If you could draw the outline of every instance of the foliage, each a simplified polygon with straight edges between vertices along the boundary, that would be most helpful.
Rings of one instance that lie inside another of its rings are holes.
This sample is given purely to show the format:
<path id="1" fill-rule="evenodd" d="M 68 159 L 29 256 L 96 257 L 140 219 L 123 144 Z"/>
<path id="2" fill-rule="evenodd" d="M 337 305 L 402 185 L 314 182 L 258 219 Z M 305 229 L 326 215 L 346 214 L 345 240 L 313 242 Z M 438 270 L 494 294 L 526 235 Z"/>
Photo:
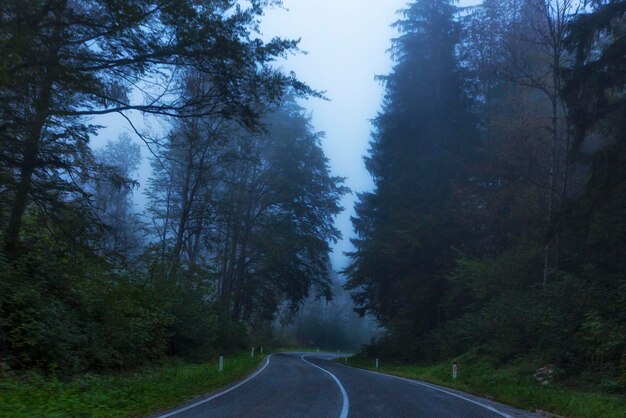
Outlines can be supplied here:
<path id="1" fill-rule="evenodd" d="M 170 134 L 160 159 L 153 162 L 155 174 L 148 189 L 149 206 L 160 241 L 160 258 L 170 274 L 197 269 L 203 270 L 214 279 L 211 297 L 215 298 L 225 316 L 250 323 L 272 320 L 283 302 L 293 310 L 308 296 L 310 290 L 329 298 L 328 259 L 329 243 L 339 238 L 339 232 L 333 225 L 333 217 L 342 210 L 337 201 L 348 191 L 341 185 L 343 179 L 331 176 L 327 160 L 320 147 L 321 133 L 314 132 L 309 118 L 291 95 L 287 96 L 278 108 L 263 117 L 264 132 L 248 132 L 223 121 L 211 119 L 195 120 L 181 124 Z"/>
<path id="2" fill-rule="evenodd" d="M 466 180 L 465 167 L 472 158 L 475 136 L 454 50 L 460 33 L 458 23 L 453 20 L 455 9 L 449 1 L 416 1 L 400 13 L 402 17 L 396 24 L 402 35 L 394 41 L 392 49 L 396 64 L 391 74 L 382 78 L 387 89 L 383 109 L 374 122 L 375 129 L 366 163 L 377 187 L 374 192 L 362 194 L 356 208 L 357 216 L 353 221 L 357 237 L 351 263 L 345 271 L 348 277 L 346 288 L 354 291 L 354 299 L 361 312 L 370 312 L 404 344 L 394 345 L 400 350 L 411 351 L 412 339 L 436 327 L 440 320 L 439 309 L 444 284 L 442 273 L 451 261 L 448 248 L 458 241 L 459 225 L 448 213 L 455 210 L 454 189 Z"/>
<path id="3" fill-rule="evenodd" d="M 259 116 L 267 104 L 279 102 L 288 86 L 305 95 L 315 93 L 292 75 L 286 75 L 274 69 L 271 62 L 297 48 L 297 42 L 277 38 L 265 43 L 255 36 L 264 1 L 253 1 L 243 8 L 237 1 L 147 0 L 124 0 L 113 3 L 94 0 L 67 1 L 11 0 L 2 4 L 0 19 L 0 134 L 4 144 L 0 156 L 1 172 L 10 174 L 2 194 L 9 202 L 10 217 L 2 220 L 4 247 L 9 254 L 18 250 L 22 220 L 27 209 L 49 207 L 71 195 L 81 196 L 83 191 L 76 185 L 91 175 L 92 153 L 88 145 L 89 139 L 100 128 L 89 121 L 89 116 L 117 113 L 130 120 L 127 112 L 170 117 L 219 116 L 252 127 L 258 125 Z M 198 73 L 208 82 L 192 90 L 187 88 L 183 80 L 187 73 Z"/>
<path id="4" fill-rule="evenodd" d="M 33 224 L 33 230 L 26 230 L 25 241 L 29 247 L 29 252 L 21 257 L 3 261 L 6 268 L 0 272 L 2 302 L 0 306 L 0 320 L 3 363 L 13 369 L 38 368 L 52 374 L 65 376 L 88 370 L 119 369 L 132 369 L 152 361 L 158 361 L 169 355 L 204 359 L 221 350 L 234 350 L 246 345 L 246 332 L 240 326 L 223 319 L 213 305 L 205 299 L 202 293 L 192 292 L 181 285 L 160 281 L 158 277 L 115 269 L 111 262 L 95 253 L 88 245 L 72 240 L 60 240 L 58 236 Z M 86 234 L 74 220 L 73 231 L 77 238 Z"/>
<path id="5" fill-rule="evenodd" d="M 360 313 L 373 313 L 386 328 L 386 334 L 366 350 L 371 354 L 400 359 L 441 360 L 479 349 L 502 364 L 529 357 L 559 367 L 558 379 L 585 382 L 618 381 L 624 370 L 626 310 L 624 306 L 626 237 L 625 214 L 624 83 L 624 1 L 587 2 L 585 8 L 570 0 L 488 1 L 457 14 L 447 1 L 410 3 L 397 25 L 402 33 L 391 48 L 397 66 L 384 79 L 387 93 L 380 116 L 374 121 L 374 135 L 367 163 L 377 190 L 361 195 L 353 225 L 358 236 L 348 272 L 348 284 Z"/>
<path id="6" fill-rule="evenodd" d="M 341 211 L 338 201 L 345 192 L 341 178 L 332 177 L 320 144 L 321 133 L 316 133 L 295 98 L 322 96 L 295 78 L 275 68 L 274 60 L 297 50 L 297 41 L 281 39 L 261 40 L 258 25 L 264 9 L 274 1 L 125 0 L 113 2 L 95 0 L 7 1 L 0 4 L 0 249 L 0 366 L 14 370 L 35 369 L 61 377 L 92 370 L 129 370 L 171 356 L 203 360 L 219 352 L 234 352 L 250 344 L 252 323 L 267 331 L 279 308 L 287 304 L 293 311 L 312 291 L 330 299 L 328 270 L 330 243 L 340 237 L 332 218 Z M 100 130 L 91 117 L 115 113 L 121 115 L 153 154 L 155 173 L 149 188 L 149 211 L 143 216 L 133 209 L 132 192 L 138 186 L 137 171 L 141 161 L 140 146 L 127 135 L 94 152 L 88 142 Z M 152 138 L 132 123 L 136 114 L 167 125 L 171 129 L 164 141 Z M 148 232 L 144 220 L 156 227 Z"/>
<path id="7" fill-rule="evenodd" d="M 107 374 L 88 374 L 65 381 L 44 377 L 35 373 L 0 378 L 0 415 L 24 418 L 59 416 L 122 417 L 137 417 L 146 416 L 176 406 L 195 397 L 215 390 L 241 378 L 258 366 L 263 356 L 252 357 L 247 353 L 236 355 L 226 356 L 224 372 L 218 373 L 216 356 L 206 363 L 191 363 L 180 361 L 169 361 L 164 364 L 145 367 L 131 373 Z"/>
<path id="8" fill-rule="evenodd" d="M 155 295 L 146 284 L 127 274 L 116 273 L 105 259 L 95 256 L 89 248 L 72 242 L 57 242 L 47 233 L 28 235 L 29 253 L 8 263 L 8 268 L 1 273 L 2 299 L 1 326 L 5 361 L 14 368 L 37 367 L 50 372 L 70 374 L 90 368 L 96 369 L 134 367 L 148 361 L 160 359 L 167 354 L 168 335 L 167 327 L 171 319 L 166 311 L 155 308 Z"/>

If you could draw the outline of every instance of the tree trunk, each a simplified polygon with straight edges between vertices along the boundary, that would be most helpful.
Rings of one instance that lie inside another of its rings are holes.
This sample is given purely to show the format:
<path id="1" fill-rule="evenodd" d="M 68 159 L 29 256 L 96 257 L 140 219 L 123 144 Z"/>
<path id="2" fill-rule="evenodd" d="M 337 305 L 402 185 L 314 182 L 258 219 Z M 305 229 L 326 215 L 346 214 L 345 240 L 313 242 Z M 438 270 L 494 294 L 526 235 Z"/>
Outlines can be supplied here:
<path id="1" fill-rule="evenodd" d="M 558 131 L 558 98 L 555 96 L 551 98 L 552 102 L 551 133 L 550 158 L 549 171 L 548 215 L 547 220 L 549 229 L 551 227 L 554 219 L 555 194 L 555 182 L 557 159 Z M 553 264 L 552 252 L 553 252 L 554 237 L 549 237 L 544 249 L 544 259 L 543 286 L 546 285 L 549 277 L 554 271 L 556 267 Z"/>
<path id="2" fill-rule="evenodd" d="M 49 64 L 45 68 L 45 73 L 39 94 L 34 103 L 34 113 L 30 133 L 25 137 L 23 152 L 23 157 L 20 167 L 20 179 L 17 186 L 14 200 L 11 206 L 9 221 L 6 228 L 4 247 L 7 254 L 14 255 L 18 249 L 20 232 L 23 218 L 31 192 L 33 174 L 38 163 L 42 132 L 49 116 L 52 97 L 53 86 L 56 79 L 59 61 L 58 57 L 61 41 L 61 32 L 62 12 L 68 3 L 64 1 L 58 5 L 58 9 L 55 10 L 56 28 L 50 40 L 52 47 L 46 60 Z"/>
<path id="3" fill-rule="evenodd" d="M 15 197 L 11 208 L 11 212 L 5 235 L 5 251 L 9 254 L 15 254 L 19 244 L 19 235 L 22 223 L 23 216 L 27 206 L 32 184 L 32 178 L 37 165 L 40 147 L 40 141 L 43 129 L 48 116 L 48 111 L 51 99 L 52 89 L 52 78 L 50 73 L 38 99 L 35 107 L 36 111 L 31 131 L 24 143 L 23 157 L 20 169 L 20 180 L 17 186 Z"/>

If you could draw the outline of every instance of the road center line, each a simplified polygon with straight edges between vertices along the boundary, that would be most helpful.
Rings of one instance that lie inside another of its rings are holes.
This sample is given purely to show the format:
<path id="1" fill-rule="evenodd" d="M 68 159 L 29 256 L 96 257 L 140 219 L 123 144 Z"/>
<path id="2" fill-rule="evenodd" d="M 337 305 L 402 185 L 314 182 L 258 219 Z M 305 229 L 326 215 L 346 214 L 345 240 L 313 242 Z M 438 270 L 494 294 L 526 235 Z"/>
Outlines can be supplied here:
<path id="1" fill-rule="evenodd" d="M 347 418 L 349 411 L 349 399 L 347 393 L 345 389 L 339 380 L 334 374 L 323 368 L 305 359 L 305 355 L 301 355 L 301 359 L 307 363 L 317 368 L 330 375 L 334 380 L 338 386 L 341 392 L 343 400 L 341 412 L 339 418 Z"/>
<path id="2" fill-rule="evenodd" d="M 354 370 L 358 370 L 392 378 L 404 381 L 409 383 L 426 387 L 433 390 L 438 391 L 463 400 L 482 407 L 493 412 L 498 415 L 504 418 L 513 418 L 512 416 L 501 411 L 489 405 L 469 398 L 453 392 L 444 389 L 437 386 L 415 380 L 410 379 L 388 374 L 378 372 L 371 370 L 358 368 L 347 366 L 337 363 L 338 366 L 349 368 Z"/>
<path id="3" fill-rule="evenodd" d="M 269 364 L 270 358 L 273 354 L 270 354 L 266 359 L 265 363 L 262 367 L 252 374 L 245 379 L 241 381 L 235 385 L 227 389 L 217 393 L 209 397 L 196 402 L 181 408 L 162 415 L 157 416 L 156 418 L 166 418 L 174 416 L 180 413 L 184 412 L 211 401 L 228 393 L 238 388 L 253 379 L 261 373 Z"/>

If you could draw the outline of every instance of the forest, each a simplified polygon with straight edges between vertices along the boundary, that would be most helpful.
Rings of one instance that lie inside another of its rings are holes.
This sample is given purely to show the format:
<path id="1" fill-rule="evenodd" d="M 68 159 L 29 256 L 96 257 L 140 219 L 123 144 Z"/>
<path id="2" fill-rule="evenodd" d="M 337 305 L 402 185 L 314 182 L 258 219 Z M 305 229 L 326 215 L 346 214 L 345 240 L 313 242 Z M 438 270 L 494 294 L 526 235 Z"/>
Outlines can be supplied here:
<path id="1" fill-rule="evenodd" d="M 626 1 L 526 0 L 485 0 L 479 7 L 461 8 L 447 0 L 417 0 L 404 8 L 395 24 L 400 33 L 391 47 L 395 65 L 390 73 L 380 77 L 386 92 L 382 108 L 373 122 L 373 134 L 365 163 L 375 182 L 374 191 L 360 193 L 353 222 L 356 233 L 346 287 L 351 290 L 360 312 L 373 314 L 388 332 L 366 351 L 373 355 L 424 362 L 449 359 L 469 351 L 492 357 L 501 365 L 520 358 L 533 358 L 538 365 L 549 365 L 559 380 L 602 383 L 624 393 L 626 379 Z"/>
<path id="2" fill-rule="evenodd" d="M 126 370 L 171 356 L 201 360 L 221 352 L 231 352 L 271 340 L 271 324 L 279 312 L 288 319 L 308 296 L 331 299 L 329 245 L 341 236 L 332 219 L 340 210 L 339 198 L 347 192 L 342 178 L 332 176 L 319 143 L 323 134 L 315 131 L 298 99 L 323 96 L 291 75 L 277 70 L 272 63 L 299 50 L 295 41 L 276 38 L 264 43 L 258 36 L 258 24 L 265 2 L 255 0 L 244 7 L 233 1 L 123 1 L 14 0 L 0 3 L 0 228 L 0 364 L 3 369 L 34 369 L 66 376 L 87 371 Z M 91 148 L 89 139 L 100 130 L 94 117 L 115 113 L 127 119 L 133 137 L 138 138 L 149 148 L 152 173 L 144 187 L 145 211 L 137 210 L 133 194 L 138 190 L 137 172 L 141 158 L 139 144 L 128 134 L 110 139 L 104 148 Z M 159 138 L 138 127 L 132 115 L 157 118 L 168 128 Z"/>
<path id="3" fill-rule="evenodd" d="M 470 8 L 451 0 L 412 0 L 399 12 L 390 51 L 394 67 L 378 79 L 385 89 L 364 163 L 375 184 L 372 190 L 357 190 L 349 264 L 338 274 L 332 270 L 331 249 L 343 236 L 334 222 L 349 191 L 344 178 L 334 174 L 322 147 L 324 133 L 315 129 L 306 99 L 328 100 L 322 86 L 310 86 L 279 63 L 300 52 L 299 40 L 260 37 L 259 25 L 267 8 L 281 4 L 276 0 L 0 0 L 0 374 L 35 370 L 46 375 L 66 377 L 95 372 L 125 371 L 175 358 L 194 361 L 286 340 L 317 348 L 362 350 L 362 354 L 400 361 L 427 363 L 446 360 L 469 352 L 487 356 L 502 364 L 524 357 L 555 368 L 557 380 L 599 384 L 615 393 L 626 394 L 626 3 L 622 0 L 486 0 Z M 111 115 L 124 119 L 128 132 L 95 148 L 91 142 L 105 127 L 98 122 Z M 152 169 L 148 181 L 140 184 L 138 171 L 146 156 Z M 138 120 L 165 127 L 160 135 L 146 129 Z"/>

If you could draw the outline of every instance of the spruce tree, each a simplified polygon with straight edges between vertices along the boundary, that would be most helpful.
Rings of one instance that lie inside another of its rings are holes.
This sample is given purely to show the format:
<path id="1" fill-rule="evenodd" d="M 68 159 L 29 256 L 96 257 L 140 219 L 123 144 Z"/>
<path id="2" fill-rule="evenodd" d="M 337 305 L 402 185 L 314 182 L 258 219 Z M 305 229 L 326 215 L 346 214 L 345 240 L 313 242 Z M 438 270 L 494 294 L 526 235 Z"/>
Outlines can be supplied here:
<path id="1" fill-rule="evenodd" d="M 348 277 L 347 288 L 354 291 L 353 296 L 362 313 L 371 312 L 402 342 L 408 342 L 435 327 L 440 319 L 438 309 L 444 285 L 442 274 L 449 262 L 451 245 L 462 245 L 462 232 L 454 222 L 455 189 L 468 179 L 464 167 L 475 141 L 475 129 L 468 111 L 469 104 L 465 94 L 455 51 L 460 29 L 455 19 L 456 9 L 448 0 L 418 0 L 401 12 L 401 19 L 394 24 L 401 34 L 393 43 L 392 50 L 395 65 L 391 74 L 380 78 L 387 89 L 382 110 L 374 121 L 374 133 L 366 163 L 376 185 L 374 192 L 361 194 L 356 208 L 357 216 L 352 222 L 359 239 L 354 240 L 356 250 L 351 253 L 352 261 L 346 270 Z"/>

